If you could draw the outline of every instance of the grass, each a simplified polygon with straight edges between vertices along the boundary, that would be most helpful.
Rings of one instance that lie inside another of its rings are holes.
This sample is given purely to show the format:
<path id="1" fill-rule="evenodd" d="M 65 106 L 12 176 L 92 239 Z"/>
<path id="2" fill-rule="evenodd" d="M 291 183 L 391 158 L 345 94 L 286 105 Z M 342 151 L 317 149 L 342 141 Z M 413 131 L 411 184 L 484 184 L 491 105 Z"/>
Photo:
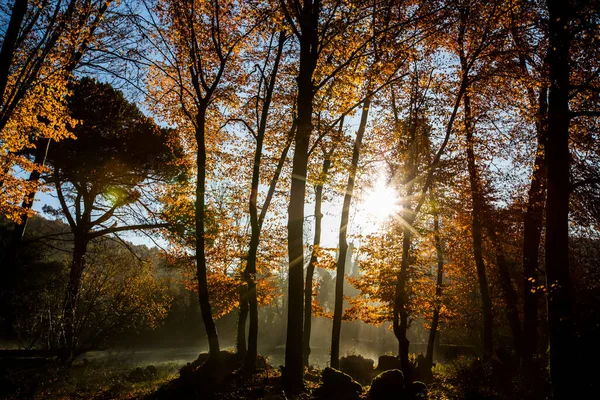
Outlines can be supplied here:
<path id="1" fill-rule="evenodd" d="M 165 383 L 174 379 L 178 376 L 178 370 L 184 364 L 173 362 L 165 362 L 155 365 L 156 373 L 147 379 L 141 380 L 131 380 L 130 373 L 137 366 L 113 359 L 113 360 L 87 362 L 70 367 L 58 366 L 50 366 L 44 369 L 23 369 L 12 373 L 8 379 L 12 380 L 12 387 L 16 389 L 8 393 L 0 393 L 0 397 L 11 399 L 23 398 L 36 399 L 129 399 L 141 398 L 153 392 Z M 146 365 L 137 365 L 142 368 Z"/>

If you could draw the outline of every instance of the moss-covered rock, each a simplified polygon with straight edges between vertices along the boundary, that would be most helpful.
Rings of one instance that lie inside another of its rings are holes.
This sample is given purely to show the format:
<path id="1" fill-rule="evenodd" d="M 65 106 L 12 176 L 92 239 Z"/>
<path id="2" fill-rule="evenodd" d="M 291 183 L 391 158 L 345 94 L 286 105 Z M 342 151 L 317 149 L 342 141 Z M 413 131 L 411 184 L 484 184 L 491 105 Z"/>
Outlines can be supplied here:
<path id="1" fill-rule="evenodd" d="M 381 373 L 373 379 L 368 395 L 368 400 L 382 400 L 403 399 L 407 399 L 407 391 L 405 390 L 404 379 L 404 374 L 398 369 L 392 369 Z"/>
<path id="2" fill-rule="evenodd" d="M 330 368 L 324 368 L 322 375 L 322 384 L 314 393 L 316 399 L 323 400 L 346 400 L 360 399 L 360 395 L 362 394 L 362 386 L 357 382 L 353 380 L 351 376 L 340 371 Z"/>

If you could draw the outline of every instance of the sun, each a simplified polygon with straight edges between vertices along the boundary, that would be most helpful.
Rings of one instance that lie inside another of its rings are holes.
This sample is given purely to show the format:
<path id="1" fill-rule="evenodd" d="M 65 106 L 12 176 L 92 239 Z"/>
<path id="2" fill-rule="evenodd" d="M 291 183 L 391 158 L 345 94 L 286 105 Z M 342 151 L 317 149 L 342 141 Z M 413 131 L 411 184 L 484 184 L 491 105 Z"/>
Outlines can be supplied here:
<path id="1" fill-rule="evenodd" d="M 365 218 L 368 222 L 380 224 L 390 216 L 396 213 L 399 207 L 398 201 L 399 201 L 397 192 L 392 188 L 386 185 L 385 177 L 380 176 L 374 188 L 367 192 L 360 207 L 361 211 L 365 214 Z"/>

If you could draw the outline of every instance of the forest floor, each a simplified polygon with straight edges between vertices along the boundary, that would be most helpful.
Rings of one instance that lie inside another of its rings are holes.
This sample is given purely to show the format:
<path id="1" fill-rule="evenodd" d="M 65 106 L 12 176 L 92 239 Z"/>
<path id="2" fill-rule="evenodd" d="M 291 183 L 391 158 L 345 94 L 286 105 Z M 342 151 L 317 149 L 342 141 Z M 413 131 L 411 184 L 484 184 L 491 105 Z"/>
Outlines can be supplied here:
<path id="1" fill-rule="evenodd" d="M 147 399 L 151 400 L 172 399 L 233 399 L 237 400 L 254 399 L 293 399 L 302 400 L 315 399 L 315 390 L 322 384 L 321 369 L 308 370 L 305 376 L 305 391 L 294 396 L 284 396 L 281 384 L 281 370 L 276 367 L 261 368 L 252 376 L 245 376 L 231 364 L 221 378 L 198 375 L 198 367 L 203 361 L 202 355 L 195 363 L 187 364 L 183 361 L 165 361 L 152 364 L 144 363 L 132 364 L 123 354 L 99 359 L 81 360 L 68 367 L 49 363 L 44 364 L 0 365 L 0 399 Z M 543 399 L 545 390 L 532 392 L 531 384 L 527 387 L 513 377 L 502 378 L 496 367 L 488 368 L 471 359 L 464 359 L 448 364 L 438 364 L 433 370 L 433 380 L 427 383 L 428 398 L 433 400 L 467 398 L 474 394 L 477 399 Z M 357 379 L 363 386 L 362 398 L 366 400 L 371 378 Z M 511 391 L 502 393 L 498 388 L 505 388 Z"/>

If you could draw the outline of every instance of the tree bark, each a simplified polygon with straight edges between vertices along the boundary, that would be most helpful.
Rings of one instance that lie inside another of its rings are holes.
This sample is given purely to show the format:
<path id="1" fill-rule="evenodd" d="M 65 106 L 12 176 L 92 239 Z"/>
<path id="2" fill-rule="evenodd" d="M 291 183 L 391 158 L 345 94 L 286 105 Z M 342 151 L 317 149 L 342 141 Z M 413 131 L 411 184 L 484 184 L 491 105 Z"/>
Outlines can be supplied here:
<path id="1" fill-rule="evenodd" d="M 198 295 L 201 313 L 208 339 L 209 345 L 209 353 L 212 358 L 218 357 L 220 352 L 220 348 L 218 336 L 212 313 L 209 297 L 207 277 L 207 269 L 205 253 L 205 207 L 206 155 L 205 132 L 206 106 L 201 106 L 198 110 L 196 121 L 197 162 L 196 166 L 197 170 L 197 180 L 195 210 L 196 246 L 196 274 L 198 282 Z"/>
<path id="2" fill-rule="evenodd" d="M 315 266 L 317 259 L 317 249 L 320 245 L 321 237 L 321 228 L 323 215 L 322 212 L 322 200 L 323 186 L 331 164 L 331 152 L 326 154 L 324 158 L 320 177 L 315 189 L 315 229 L 313 243 L 313 249 L 310 261 L 307 267 L 306 276 L 306 280 L 304 290 L 304 319 L 303 342 L 303 367 L 309 367 L 310 345 L 310 341 L 312 317 L 312 299 L 313 281 Z"/>
<path id="3" fill-rule="evenodd" d="M 536 287 L 538 283 L 538 265 L 545 204 L 546 182 L 546 173 L 544 147 L 546 132 L 547 104 L 547 88 L 542 88 L 539 95 L 537 137 L 538 143 L 528 196 L 527 208 L 524 217 L 523 264 L 524 279 L 523 286 L 523 296 L 524 300 L 523 309 L 523 348 L 522 355 L 525 368 L 529 367 L 537 348 L 538 298 Z"/>
<path id="4" fill-rule="evenodd" d="M 555 399 L 576 398 L 573 382 L 577 379 L 577 366 L 582 364 L 575 360 L 576 349 L 574 330 L 574 295 L 570 278 L 568 250 L 569 230 L 570 164 L 569 133 L 569 92 L 571 25 L 574 12 L 570 2 L 558 0 L 548 0 L 549 22 L 549 45 L 547 59 L 550 81 L 548 108 L 548 125 L 546 145 L 547 169 L 546 232 L 545 252 L 546 274 L 546 285 L 548 286 L 547 307 L 550 344 L 550 372 L 553 395 Z"/>
<path id="5" fill-rule="evenodd" d="M 439 311 L 440 313 L 443 279 L 443 272 L 444 266 L 443 255 L 443 251 L 439 227 L 439 215 L 437 212 L 434 216 L 434 235 L 436 250 L 438 261 L 434 308 L 432 320 L 429 334 L 426 354 L 425 358 L 427 363 L 430 367 L 433 365 L 433 356 L 434 346 L 436 342 L 436 335 L 439 323 Z"/>
<path id="6" fill-rule="evenodd" d="M 463 97 L 466 138 L 467 159 L 472 201 L 472 227 L 473 249 L 482 304 L 483 328 L 483 358 L 487 359 L 491 358 L 493 351 L 493 340 L 492 331 L 493 327 L 492 314 L 492 306 L 483 256 L 482 239 L 483 203 L 479 178 L 475 162 L 472 117 L 470 103 L 470 97 L 467 91 Z"/>
<path id="7" fill-rule="evenodd" d="M 343 204 L 339 234 L 339 251 L 337 263 L 336 274 L 335 298 L 332 335 L 330 365 L 334 369 L 339 369 L 339 359 L 341 327 L 343 312 L 343 293 L 345 278 L 345 266 L 348 248 L 347 237 L 347 232 L 349 220 L 350 207 L 353 195 L 354 186 L 363 137 L 365 132 L 370 106 L 370 97 L 367 97 L 364 102 L 362 110 L 360 123 L 357 132 L 354 144 L 351 168 L 350 169 Z"/>

